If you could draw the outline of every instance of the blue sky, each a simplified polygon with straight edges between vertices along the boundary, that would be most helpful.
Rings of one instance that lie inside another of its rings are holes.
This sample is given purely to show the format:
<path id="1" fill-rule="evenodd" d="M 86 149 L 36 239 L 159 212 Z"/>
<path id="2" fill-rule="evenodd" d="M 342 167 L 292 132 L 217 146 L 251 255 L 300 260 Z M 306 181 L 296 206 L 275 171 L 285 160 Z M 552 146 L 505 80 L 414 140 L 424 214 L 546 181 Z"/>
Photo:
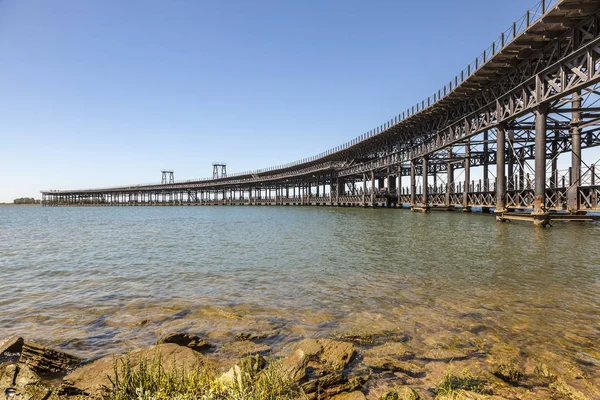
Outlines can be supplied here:
<path id="1" fill-rule="evenodd" d="M 305 158 L 346 141 L 378 125 L 439 89 L 486 48 L 499 34 L 536 2 L 532 0 L 456 0 L 411 2 L 398 0 L 290 1 L 158 1 L 0 0 L 0 202 L 23 196 L 39 197 L 39 190 L 97 187 L 159 181 L 161 168 L 174 169 L 176 180 L 210 176 L 212 160 L 226 160 L 229 172 L 260 168 Z"/>

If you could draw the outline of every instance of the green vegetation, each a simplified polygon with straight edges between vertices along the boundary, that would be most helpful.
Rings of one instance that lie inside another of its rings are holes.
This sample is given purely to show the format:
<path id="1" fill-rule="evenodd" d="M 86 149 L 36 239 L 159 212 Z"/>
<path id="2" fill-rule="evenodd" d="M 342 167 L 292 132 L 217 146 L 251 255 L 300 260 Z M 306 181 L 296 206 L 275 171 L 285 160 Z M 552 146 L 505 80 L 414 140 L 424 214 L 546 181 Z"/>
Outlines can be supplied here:
<path id="1" fill-rule="evenodd" d="M 116 361 L 114 367 L 114 378 L 110 378 L 110 385 L 104 388 L 103 399 L 108 400 L 190 400 L 195 399 L 210 400 L 241 399 L 248 400 L 303 399 L 302 394 L 296 385 L 283 374 L 278 361 L 271 362 L 269 366 L 261 370 L 256 363 L 243 360 L 227 374 L 220 374 L 214 369 L 201 362 L 189 369 L 178 368 L 175 364 L 165 365 L 160 356 L 155 354 L 150 361 L 140 360 L 139 365 L 133 366 L 129 358 L 121 362 Z"/>
<path id="2" fill-rule="evenodd" d="M 39 199 L 37 200 L 33 198 L 23 197 L 25 198 L 19 198 L 14 200 L 14 204 L 20 204 L 18 205 L 27 204 L 40 204 L 41 202 Z"/>
<path id="3" fill-rule="evenodd" d="M 437 399 L 439 397 L 449 399 L 462 399 L 462 391 L 470 391 L 478 393 L 484 393 L 484 380 L 476 377 L 469 371 L 466 369 L 459 375 L 455 375 L 448 371 L 446 372 L 444 377 L 440 383 L 437 386 L 434 391 Z"/>

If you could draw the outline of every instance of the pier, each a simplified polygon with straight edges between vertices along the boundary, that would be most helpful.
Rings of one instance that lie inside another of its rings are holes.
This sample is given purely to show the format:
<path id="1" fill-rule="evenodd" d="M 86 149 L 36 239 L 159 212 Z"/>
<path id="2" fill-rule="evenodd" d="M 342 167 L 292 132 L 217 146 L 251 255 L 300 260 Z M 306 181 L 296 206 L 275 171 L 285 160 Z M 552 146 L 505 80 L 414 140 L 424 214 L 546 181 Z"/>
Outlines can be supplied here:
<path id="1" fill-rule="evenodd" d="M 226 174 L 223 162 L 213 163 L 213 177 L 183 181 L 174 180 L 172 171 L 164 170 L 162 183 L 75 190 L 45 190 L 41 192 L 43 206 L 185 206 L 224 205 L 402 207 L 422 212 L 436 210 L 469 212 L 474 208 L 496 212 L 499 221 L 526 220 L 538 225 L 547 225 L 554 219 L 581 221 L 594 219 L 588 212 L 599 211 L 600 169 L 593 157 L 584 157 L 583 151 L 600 145 L 600 0 L 543 0 L 505 31 L 479 56 L 437 92 L 377 127 L 348 142 L 309 158 L 256 171 Z M 569 168 L 559 170 L 558 157 L 569 157 Z"/>

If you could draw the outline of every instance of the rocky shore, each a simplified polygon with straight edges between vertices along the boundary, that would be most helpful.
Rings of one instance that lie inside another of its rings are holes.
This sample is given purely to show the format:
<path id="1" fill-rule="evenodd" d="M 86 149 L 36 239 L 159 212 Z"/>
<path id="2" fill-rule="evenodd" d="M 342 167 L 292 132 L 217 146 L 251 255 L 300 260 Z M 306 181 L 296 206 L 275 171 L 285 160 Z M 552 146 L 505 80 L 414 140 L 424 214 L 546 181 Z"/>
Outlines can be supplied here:
<path id="1" fill-rule="evenodd" d="M 595 381 L 576 363 L 551 354 L 532 355 L 503 343 L 479 343 L 475 335 L 447 334 L 426 346 L 414 346 L 410 335 L 398 330 L 364 334 L 350 334 L 332 338 L 306 338 L 286 345 L 276 353 L 269 344 L 269 334 L 237 333 L 219 346 L 191 333 L 176 332 L 158 338 L 156 345 L 121 354 L 110 355 L 94 360 L 82 360 L 69 354 L 14 336 L 0 340 L 0 395 L 7 399 L 47 400 L 52 399 L 164 399 L 279 398 L 356 400 L 365 399 L 564 399 L 579 400 L 600 398 L 600 392 Z"/>

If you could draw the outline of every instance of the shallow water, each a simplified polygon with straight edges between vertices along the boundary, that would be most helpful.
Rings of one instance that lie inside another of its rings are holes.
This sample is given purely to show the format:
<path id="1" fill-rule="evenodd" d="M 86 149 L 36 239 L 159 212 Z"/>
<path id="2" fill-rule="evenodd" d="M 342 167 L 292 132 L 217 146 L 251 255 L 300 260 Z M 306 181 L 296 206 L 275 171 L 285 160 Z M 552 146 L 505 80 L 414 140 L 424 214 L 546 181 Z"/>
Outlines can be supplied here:
<path id="1" fill-rule="evenodd" d="M 497 224 L 491 216 L 436 212 L 426 215 L 391 209 L 265 207 L 175 207 L 52 208 L 0 206 L 0 337 L 14 333 L 90 358 L 153 343 L 159 334 L 182 329 L 209 337 L 214 341 L 229 339 L 236 332 L 267 332 L 280 344 L 302 337 L 401 329 L 425 346 L 449 334 L 466 334 L 509 344 L 527 352 L 548 352 L 578 361 L 584 368 L 600 366 L 600 352 L 596 345 L 600 338 L 600 224 L 558 224 L 550 229 L 535 229 L 527 224 Z"/>

